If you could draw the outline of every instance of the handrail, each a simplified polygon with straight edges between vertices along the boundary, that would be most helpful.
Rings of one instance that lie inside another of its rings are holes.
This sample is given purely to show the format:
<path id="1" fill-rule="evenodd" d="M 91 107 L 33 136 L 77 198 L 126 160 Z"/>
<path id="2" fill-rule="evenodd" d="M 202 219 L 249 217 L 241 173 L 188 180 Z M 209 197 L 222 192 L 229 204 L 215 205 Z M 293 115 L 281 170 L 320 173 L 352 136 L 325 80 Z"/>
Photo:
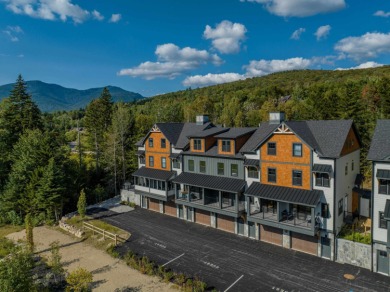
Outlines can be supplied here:
<path id="1" fill-rule="evenodd" d="M 124 242 L 127 240 L 125 239 L 120 237 L 118 234 L 110 232 L 86 222 L 83 222 L 83 228 L 91 230 L 93 233 L 95 232 L 102 235 L 104 240 L 106 237 L 114 241 L 116 247 L 118 243 L 118 241 Z"/>

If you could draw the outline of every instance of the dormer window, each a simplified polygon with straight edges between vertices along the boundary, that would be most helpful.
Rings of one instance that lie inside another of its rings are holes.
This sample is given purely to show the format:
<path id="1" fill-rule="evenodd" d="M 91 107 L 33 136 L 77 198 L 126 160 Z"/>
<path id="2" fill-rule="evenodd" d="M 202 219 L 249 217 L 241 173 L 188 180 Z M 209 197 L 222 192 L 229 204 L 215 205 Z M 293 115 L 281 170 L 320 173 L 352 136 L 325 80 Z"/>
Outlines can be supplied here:
<path id="1" fill-rule="evenodd" d="M 231 141 L 229 140 L 222 140 L 222 152 L 231 152 Z"/>
<path id="2" fill-rule="evenodd" d="M 202 148 L 201 143 L 201 139 L 194 139 L 193 142 L 193 149 L 196 150 L 200 150 L 202 149 L 201 146 Z"/>

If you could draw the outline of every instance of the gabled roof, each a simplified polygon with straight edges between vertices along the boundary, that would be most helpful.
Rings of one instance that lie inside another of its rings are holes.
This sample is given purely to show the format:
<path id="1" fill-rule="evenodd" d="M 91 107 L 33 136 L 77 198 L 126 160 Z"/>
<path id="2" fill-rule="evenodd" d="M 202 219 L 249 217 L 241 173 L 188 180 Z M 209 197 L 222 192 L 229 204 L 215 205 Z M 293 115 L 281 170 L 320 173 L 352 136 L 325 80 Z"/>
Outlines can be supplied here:
<path id="1" fill-rule="evenodd" d="M 367 158 L 368 160 L 377 161 L 381 161 L 390 160 L 390 120 L 378 120 L 371 143 Z"/>
<path id="2" fill-rule="evenodd" d="M 267 199 L 283 202 L 294 203 L 313 207 L 317 206 L 323 193 L 323 190 L 307 190 L 285 187 L 263 184 L 257 182 L 253 182 L 249 188 L 245 192 L 246 195 L 251 195 Z"/>
<path id="3" fill-rule="evenodd" d="M 202 125 L 198 125 L 195 123 L 185 123 L 182 130 L 177 142 L 175 145 L 176 148 L 183 149 L 188 145 L 189 141 L 188 136 L 195 132 L 206 130 L 206 129 L 214 127 L 214 125 L 210 122 L 208 122 Z"/>
<path id="4" fill-rule="evenodd" d="M 206 188 L 223 191 L 237 193 L 243 190 L 246 184 L 245 180 L 225 177 L 214 176 L 194 173 L 183 172 L 178 176 L 171 181 L 177 183 Z"/>
<path id="5" fill-rule="evenodd" d="M 211 136 L 213 136 L 220 133 L 226 132 L 230 129 L 228 128 L 224 128 L 222 127 L 216 126 L 211 128 L 196 132 L 193 132 L 187 135 L 188 138 L 205 138 Z"/>
<path id="6" fill-rule="evenodd" d="M 227 131 L 223 133 L 219 134 L 215 136 L 216 138 L 235 139 L 248 134 L 255 132 L 257 128 L 251 128 L 247 127 L 249 128 L 231 128 Z"/>
<path id="7" fill-rule="evenodd" d="M 156 125 L 161 131 L 167 139 L 171 144 L 176 145 L 176 144 L 181 133 L 184 125 L 184 123 L 156 123 Z"/>
<path id="8" fill-rule="evenodd" d="M 255 152 L 260 145 L 268 138 L 279 125 L 277 124 L 270 124 L 267 122 L 262 124 L 261 124 L 243 146 L 241 147 L 240 152 L 243 153 L 250 153 Z"/>

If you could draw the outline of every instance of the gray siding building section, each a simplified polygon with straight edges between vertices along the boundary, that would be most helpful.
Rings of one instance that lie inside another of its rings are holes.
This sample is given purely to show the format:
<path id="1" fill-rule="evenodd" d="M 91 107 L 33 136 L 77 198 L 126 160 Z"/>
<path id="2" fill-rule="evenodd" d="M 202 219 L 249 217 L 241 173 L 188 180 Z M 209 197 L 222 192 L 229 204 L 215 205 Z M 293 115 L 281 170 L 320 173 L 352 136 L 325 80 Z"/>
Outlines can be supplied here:
<path id="1" fill-rule="evenodd" d="M 186 155 L 183 157 L 184 163 L 184 172 L 190 172 L 211 175 L 216 176 L 220 176 L 233 178 L 244 179 L 244 160 L 232 159 L 224 158 L 191 156 Z M 218 175 L 218 163 L 224 163 L 224 175 Z M 237 176 L 231 176 L 231 164 L 237 164 Z M 206 172 L 204 173 L 200 172 L 200 161 L 206 161 Z M 194 160 L 194 171 L 189 171 L 189 160 Z"/>

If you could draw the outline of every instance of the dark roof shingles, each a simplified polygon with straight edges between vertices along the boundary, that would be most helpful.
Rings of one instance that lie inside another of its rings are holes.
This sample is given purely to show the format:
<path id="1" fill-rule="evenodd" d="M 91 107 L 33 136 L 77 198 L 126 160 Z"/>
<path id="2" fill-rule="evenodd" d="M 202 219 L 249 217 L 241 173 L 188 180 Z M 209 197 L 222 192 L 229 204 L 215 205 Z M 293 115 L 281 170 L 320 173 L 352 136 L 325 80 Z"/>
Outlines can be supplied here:
<path id="1" fill-rule="evenodd" d="M 378 120 L 371 143 L 367 158 L 368 160 L 379 161 L 386 160 L 390 158 L 390 120 Z"/>
<path id="2" fill-rule="evenodd" d="M 219 134 L 215 136 L 216 138 L 235 139 L 242 136 L 255 132 L 257 128 L 251 128 L 247 127 L 249 128 L 230 128 L 229 131 Z"/>

